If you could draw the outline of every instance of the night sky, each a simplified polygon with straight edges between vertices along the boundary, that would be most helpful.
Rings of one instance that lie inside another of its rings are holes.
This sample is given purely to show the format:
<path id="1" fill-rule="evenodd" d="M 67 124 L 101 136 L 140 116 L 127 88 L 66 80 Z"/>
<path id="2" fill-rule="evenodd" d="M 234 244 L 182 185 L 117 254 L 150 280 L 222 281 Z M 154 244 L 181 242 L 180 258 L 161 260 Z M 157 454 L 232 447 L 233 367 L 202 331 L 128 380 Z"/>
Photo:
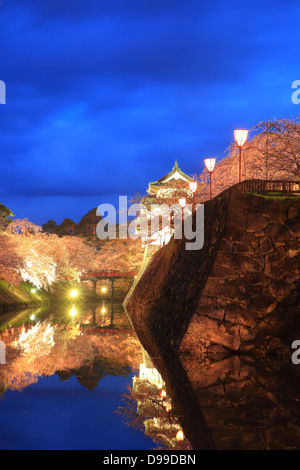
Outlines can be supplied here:
<path id="1" fill-rule="evenodd" d="M 60 223 L 66 216 L 78 221 L 86 212 L 102 203 L 115 203 L 118 195 L 131 195 L 137 192 L 145 193 L 148 182 L 156 180 L 169 172 L 177 158 L 182 170 L 189 174 L 200 173 L 203 168 L 203 158 L 210 157 L 221 158 L 232 140 L 234 128 L 252 128 L 258 121 L 269 118 L 298 116 L 300 106 L 292 103 L 292 82 L 300 78 L 300 5 L 298 0 L 240 1 L 152 0 L 2 0 L 0 7 L 1 23 L 0 34 L 1 54 L 0 79 L 6 83 L 6 104 L 0 106 L 0 143 L 1 175 L 0 202 L 11 208 L 18 218 L 26 217 L 36 223 L 43 223 L 51 218 Z"/>

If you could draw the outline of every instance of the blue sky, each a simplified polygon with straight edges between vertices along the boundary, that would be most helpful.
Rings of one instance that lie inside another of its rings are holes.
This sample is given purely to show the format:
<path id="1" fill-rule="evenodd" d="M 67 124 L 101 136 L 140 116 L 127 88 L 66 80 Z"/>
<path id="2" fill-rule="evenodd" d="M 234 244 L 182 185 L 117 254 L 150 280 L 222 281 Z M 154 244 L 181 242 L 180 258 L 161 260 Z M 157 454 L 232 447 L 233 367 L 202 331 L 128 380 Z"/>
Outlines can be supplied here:
<path id="1" fill-rule="evenodd" d="M 221 157 L 232 140 L 234 128 L 250 128 L 265 118 L 298 116 L 300 107 L 291 102 L 292 82 L 300 78 L 300 35 L 299 30 L 300 4 L 295 0 L 246 1 L 156 0 L 3 0 L 0 5 L 1 28 L 0 33 L 0 79 L 6 83 L 6 104 L 0 106 L 0 145 L 1 173 L 0 202 L 9 206 L 19 218 L 26 217 L 36 223 L 43 223 L 51 218 L 60 223 L 67 216 L 77 221 L 90 209 L 104 203 L 115 203 L 118 196 L 145 192 L 149 181 L 153 181 L 168 173 L 177 159 L 182 170 L 190 174 L 202 172 L 204 157 Z"/>

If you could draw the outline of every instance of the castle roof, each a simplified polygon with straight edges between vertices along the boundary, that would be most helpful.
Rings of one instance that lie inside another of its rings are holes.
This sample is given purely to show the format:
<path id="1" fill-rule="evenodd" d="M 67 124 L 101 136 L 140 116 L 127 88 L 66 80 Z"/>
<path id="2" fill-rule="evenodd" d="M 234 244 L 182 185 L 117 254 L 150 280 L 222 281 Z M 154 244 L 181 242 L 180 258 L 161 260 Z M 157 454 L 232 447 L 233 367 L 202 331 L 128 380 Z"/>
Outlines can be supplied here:
<path id="1" fill-rule="evenodd" d="M 149 186 L 155 185 L 159 185 L 165 183 L 166 183 L 172 180 L 179 181 L 177 180 L 182 180 L 187 182 L 194 181 L 192 177 L 191 177 L 186 174 L 179 168 L 177 160 L 175 160 L 175 163 L 171 171 L 166 175 L 158 180 L 154 182 L 149 182 Z"/>

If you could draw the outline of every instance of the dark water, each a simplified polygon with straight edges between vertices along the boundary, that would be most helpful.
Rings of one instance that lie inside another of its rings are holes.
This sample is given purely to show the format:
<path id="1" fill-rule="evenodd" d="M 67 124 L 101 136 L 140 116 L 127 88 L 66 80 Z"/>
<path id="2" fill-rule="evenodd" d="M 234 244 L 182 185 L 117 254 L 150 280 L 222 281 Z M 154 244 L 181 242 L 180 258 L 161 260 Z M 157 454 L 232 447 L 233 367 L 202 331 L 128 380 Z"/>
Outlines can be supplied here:
<path id="1" fill-rule="evenodd" d="M 88 307 L 68 305 L 45 311 L 41 309 L 30 309 L 1 316 L 1 338 L 6 346 L 6 364 L 0 364 L 0 449 L 84 449 L 127 450 L 152 449 L 157 446 L 142 430 L 132 429 L 124 424 L 124 415 L 115 412 L 123 403 L 123 396 L 138 371 L 142 359 L 141 347 L 121 306 L 116 304 L 112 313 L 110 305 L 103 303 L 95 307 Z"/>

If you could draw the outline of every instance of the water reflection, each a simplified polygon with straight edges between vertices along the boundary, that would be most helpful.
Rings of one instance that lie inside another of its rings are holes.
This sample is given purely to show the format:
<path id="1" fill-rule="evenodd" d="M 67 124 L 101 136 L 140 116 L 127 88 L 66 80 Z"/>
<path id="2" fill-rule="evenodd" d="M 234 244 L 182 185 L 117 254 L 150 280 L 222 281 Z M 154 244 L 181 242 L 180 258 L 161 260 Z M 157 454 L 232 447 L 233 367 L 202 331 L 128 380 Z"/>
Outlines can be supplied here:
<path id="1" fill-rule="evenodd" d="M 199 410 L 204 417 L 215 448 L 225 450 L 300 449 L 300 370 L 292 364 L 282 359 L 270 358 L 264 363 L 255 363 L 252 358 L 233 355 L 225 357 L 198 358 L 191 356 L 182 358 L 177 370 L 174 361 L 163 365 L 162 370 L 168 370 L 168 374 L 161 376 L 158 371 L 144 364 L 140 368 L 140 375 L 134 379 L 133 389 L 129 398 L 135 402 L 139 416 L 139 421 L 143 423 L 146 432 L 157 442 L 170 449 L 191 448 L 191 443 L 184 437 L 188 434 L 192 442 L 200 443 L 192 448 L 201 449 L 201 429 L 184 417 L 196 415 Z M 188 385 L 178 379 L 182 363 L 187 374 Z M 183 441 L 176 441 L 176 433 L 181 427 L 183 431 Z M 195 396 L 195 401 L 190 400 L 190 396 L 186 390 L 190 387 Z M 167 390 L 167 394 L 162 398 L 161 387 Z M 175 402 L 177 410 L 172 410 Z"/>
<path id="2" fill-rule="evenodd" d="M 160 373 L 154 366 L 146 351 L 142 347 L 143 357 L 143 361 L 140 365 L 139 370 L 139 374 L 134 376 L 132 385 L 127 394 L 123 395 L 124 405 L 120 407 L 118 411 L 125 417 L 125 421 L 127 425 L 135 429 L 142 429 L 157 445 L 157 449 L 178 450 L 184 450 L 191 449 L 191 445 L 185 436 L 179 420 L 178 411 L 174 408 L 172 399 L 168 394 L 166 390 L 166 385 Z"/>
<path id="3" fill-rule="evenodd" d="M 225 356 L 196 357 L 192 354 L 177 356 L 174 352 L 162 351 L 161 357 L 150 358 L 138 340 L 130 322 L 121 305 L 103 301 L 98 305 L 82 305 L 77 302 L 47 309 L 35 308 L 6 314 L 0 318 L 0 339 L 6 344 L 6 365 L 0 365 L 0 391 L 3 395 L 12 390 L 23 390 L 39 381 L 41 377 L 57 377 L 62 385 L 74 379 L 88 391 L 95 391 L 104 377 L 128 377 L 130 388 L 124 396 L 124 403 L 118 410 L 129 427 L 142 430 L 151 440 L 158 448 L 177 449 L 201 448 L 203 430 L 199 416 L 203 416 L 217 449 L 300 449 L 300 412 L 299 401 L 300 367 L 282 359 L 270 358 L 260 364 L 245 356 Z"/>
<path id="4" fill-rule="evenodd" d="M 110 303 L 106 306 L 105 302 L 99 305 L 84 306 L 75 304 L 44 309 L 40 308 L 32 309 L 26 309 L 20 312 L 9 313 L 1 317 L 0 328 L 0 339 L 6 344 L 6 365 L 0 369 L 0 383 L 2 389 L 16 389 L 20 390 L 37 381 L 39 377 L 57 374 L 63 380 L 73 375 L 77 377 L 78 381 L 91 390 L 96 387 L 100 379 L 108 374 L 127 377 L 132 369 L 137 369 L 142 359 L 141 348 L 130 323 L 121 305 Z"/>

